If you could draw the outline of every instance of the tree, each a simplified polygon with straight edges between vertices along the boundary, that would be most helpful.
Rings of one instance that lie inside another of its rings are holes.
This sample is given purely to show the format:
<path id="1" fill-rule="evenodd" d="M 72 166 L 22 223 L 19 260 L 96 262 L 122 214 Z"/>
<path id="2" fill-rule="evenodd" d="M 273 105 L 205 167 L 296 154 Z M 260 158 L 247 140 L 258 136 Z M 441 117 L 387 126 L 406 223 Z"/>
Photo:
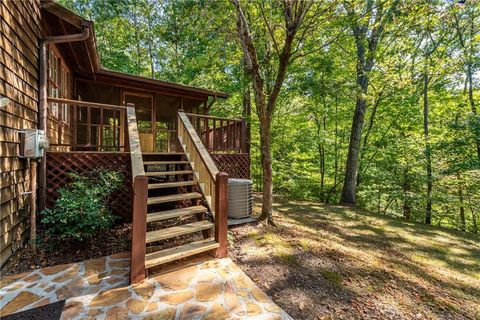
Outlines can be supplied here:
<path id="1" fill-rule="evenodd" d="M 266 15 L 266 8 L 264 3 L 252 4 L 245 4 L 246 9 L 250 6 L 257 6 L 262 16 L 265 28 L 275 52 L 275 70 L 272 83 L 267 76 L 270 71 L 271 64 L 263 64 L 259 59 L 259 53 L 258 44 L 255 44 L 251 33 L 251 24 L 245 14 L 245 10 L 238 0 L 231 0 L 236 10 L 238 34 L 244 57 L 245 67 L 252 79 L 255 103 L 260 125 L 261 159 L 263 171 L 263 194 L 261 219 L 267 219 L 268 223 L 273 223 L 272 211 L 273 199 L 273 191 L 271 145 L 271 130 L 272 118 L 275 111 L 276 103 L 287 74 L 287 70 L 301 47 L 309 29 L 313 27 L 319 16 L 314 15 L 319 13 L 316 9 L 309 17 L 309 12 L 314 5 L 314 1 L 302 1 L 284 0 L 283 5 L 283 28 L 278 28 Z M 278 3 L 266 3 L 271 6 L 271 13 L 279 12 Z M 271 59 L 270 52 L 266 50 L 264 59 L 267 61 Z M 276 35 L 283 32 L 281 36 Z"/>
<path id="2" fill-rule="evenodd" d="M 479 58 L 476 54 L 480 48 L 480 30 L 479 26 L 480 12 L 479 6 L 470 1 L 459 5 L 453 3 L 450 11 L 453 17 L 453 26 L 455 30 L 461 52 L 461 59 L 465 72 L 465 76 L 464 93 L 467 97 L 468 103 L 471 111 L 474 116 L 477 116 L 477 108 L 474 96 L 474 75 L 479 66 L 478 62 Z M 478 159 L 480 162 L 480 134 L 475 141 Z"/>
<path id="3" fill-rule="evenodd" d="M 356 105 L 352 122 L 349 149 L 346 163 L 344 184 L 341 199 L 341 203 L 353 205 L 357 202 L 355 200 L 362 132 L 365 120 L 365 114 L 367 107 L 367 99 L 369 84 L 369 75 L 376 61 L 379 43 L 384 35 L 385 29 L 392 21 L 399 1 L 369 0 L 364 2 L 348 1 L 344 1 L 343 6 L 347 13 L 348 20 L 353 36 L 355 40 L 357 64 L 356 69 L 356 82 L 358 86 L 356 96 Z"/>

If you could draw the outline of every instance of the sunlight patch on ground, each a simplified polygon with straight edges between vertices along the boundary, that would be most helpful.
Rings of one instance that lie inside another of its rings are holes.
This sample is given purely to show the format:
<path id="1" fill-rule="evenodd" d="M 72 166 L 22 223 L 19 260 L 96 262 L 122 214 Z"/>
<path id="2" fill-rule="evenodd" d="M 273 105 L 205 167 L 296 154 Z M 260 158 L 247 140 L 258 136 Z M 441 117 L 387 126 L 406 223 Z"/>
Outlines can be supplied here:
<path id="1" fill-rule="evenodd" d="M 470 315 L 480 313 L 476 311 L 480 281 L 480 243 L 471 236 L 412 222 L 408 222 L 383 215 L 356 210 L 350 207 L 332 206 L 306 201 L 290 201 L 276 197 L 273 215 L 277 227 L 262 225 L 249 229 L 247 245 L 242 246 L 242 252 L 251 252 L 244 258 L 252 268 L 255 264 L 254 256 L 262 256 L 262 264 L 269 259 L 273 270 L 282 270 L 274 281 L 280 281 L 294 275 L 296 283 L 306 272 L 307 277 L 300 282 L 308 288 L 314 285 L 310 282 L 318 277 L 354 295 L 358 299 L 362 300 L 366 308 L 374 307 L 380 309 L 387 307 L 410 317 L 421 313 L 423 318 L 437 318 L 444 312 L 463 313 L 466 309 Z M 310 293 L 299 287 L 294 295 L 304 294 L 306 299 L 315 301 L 316 288 Z M 275 276 L 274 274 L 266 276 L 263 282 Z M 284 271 L 286 266 L 293 269 Z"/>

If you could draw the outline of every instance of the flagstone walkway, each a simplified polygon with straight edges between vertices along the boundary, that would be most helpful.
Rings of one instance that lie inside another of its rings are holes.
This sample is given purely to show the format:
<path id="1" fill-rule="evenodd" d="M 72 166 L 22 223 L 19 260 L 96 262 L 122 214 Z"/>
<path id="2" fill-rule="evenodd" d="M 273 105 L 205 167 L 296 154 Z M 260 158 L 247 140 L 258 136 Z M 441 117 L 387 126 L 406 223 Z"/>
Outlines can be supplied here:
<path id="1" fill-rule="evenodd" d="M 244 274 L 241 269 L 229 259 L 212 259 L 151 277 L 136 285 L 128 286 L 129 266 L 129 256 L 124 253 L 78 263 L 56 266 L 2 278 L 0 284 L 0 317 L 66 299 L 61 319 L 291 319 L 288 315 L 279 307 Z"/>

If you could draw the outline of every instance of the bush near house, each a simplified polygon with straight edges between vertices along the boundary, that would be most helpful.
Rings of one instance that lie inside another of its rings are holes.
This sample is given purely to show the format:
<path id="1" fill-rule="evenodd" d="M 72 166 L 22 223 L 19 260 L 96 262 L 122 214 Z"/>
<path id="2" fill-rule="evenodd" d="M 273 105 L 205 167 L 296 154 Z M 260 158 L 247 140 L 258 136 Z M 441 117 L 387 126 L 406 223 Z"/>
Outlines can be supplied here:
<path id="1" fill-rule="evenodd" d="M 82 241 L 91 237 L 98 231 L 106 229 L 110 227 L 115 218 L 112 214 L 108 204 L 109 196 L 122 185 L 123 179 L 119 173 L 113 171 L 103 170 L 95 170 L 84 174 L 71 174 L 73 181 L 64 187 L 58 190 L 60 196 L 52 209 L 47 209 L 42 212 L 43 214 L 42 222 L 46 224 L 46 229 L 48 234 L 58 236 L 63 239 L 74 239 Z"/>

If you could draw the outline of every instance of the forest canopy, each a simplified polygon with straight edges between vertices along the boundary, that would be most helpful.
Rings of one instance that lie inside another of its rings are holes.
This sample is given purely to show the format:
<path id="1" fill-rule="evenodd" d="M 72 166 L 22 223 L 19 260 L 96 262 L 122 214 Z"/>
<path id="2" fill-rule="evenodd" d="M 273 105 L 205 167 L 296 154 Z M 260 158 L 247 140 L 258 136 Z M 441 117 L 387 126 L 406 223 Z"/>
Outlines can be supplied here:
<path id="1" fill-rule="evenodd" d="M 60 0 L 62 4 L 95 23 L 95 33 L 102 65 L 108 69 L 227 92 L 232 96 L 225 101 L 217 101 L 213 113 L 223 116 L 246 116 L 252 128 L 252 176 L 256 190 L 269 194 L 265 187 L 269 153 L 273 192 L 289 198 L 315 200 L 330 204 L 345 203 L 390 216 L 477 233 L 480 208 L 480 8 L 478 1 L 423 0 L 419 1 L 391 0 L 256 1 L 88 0 Z M 268 135 L 269 152 L 264 149 L 266 141 L 261 135 Z M 275 100 L 269 110 L 270 99 Z"/>

